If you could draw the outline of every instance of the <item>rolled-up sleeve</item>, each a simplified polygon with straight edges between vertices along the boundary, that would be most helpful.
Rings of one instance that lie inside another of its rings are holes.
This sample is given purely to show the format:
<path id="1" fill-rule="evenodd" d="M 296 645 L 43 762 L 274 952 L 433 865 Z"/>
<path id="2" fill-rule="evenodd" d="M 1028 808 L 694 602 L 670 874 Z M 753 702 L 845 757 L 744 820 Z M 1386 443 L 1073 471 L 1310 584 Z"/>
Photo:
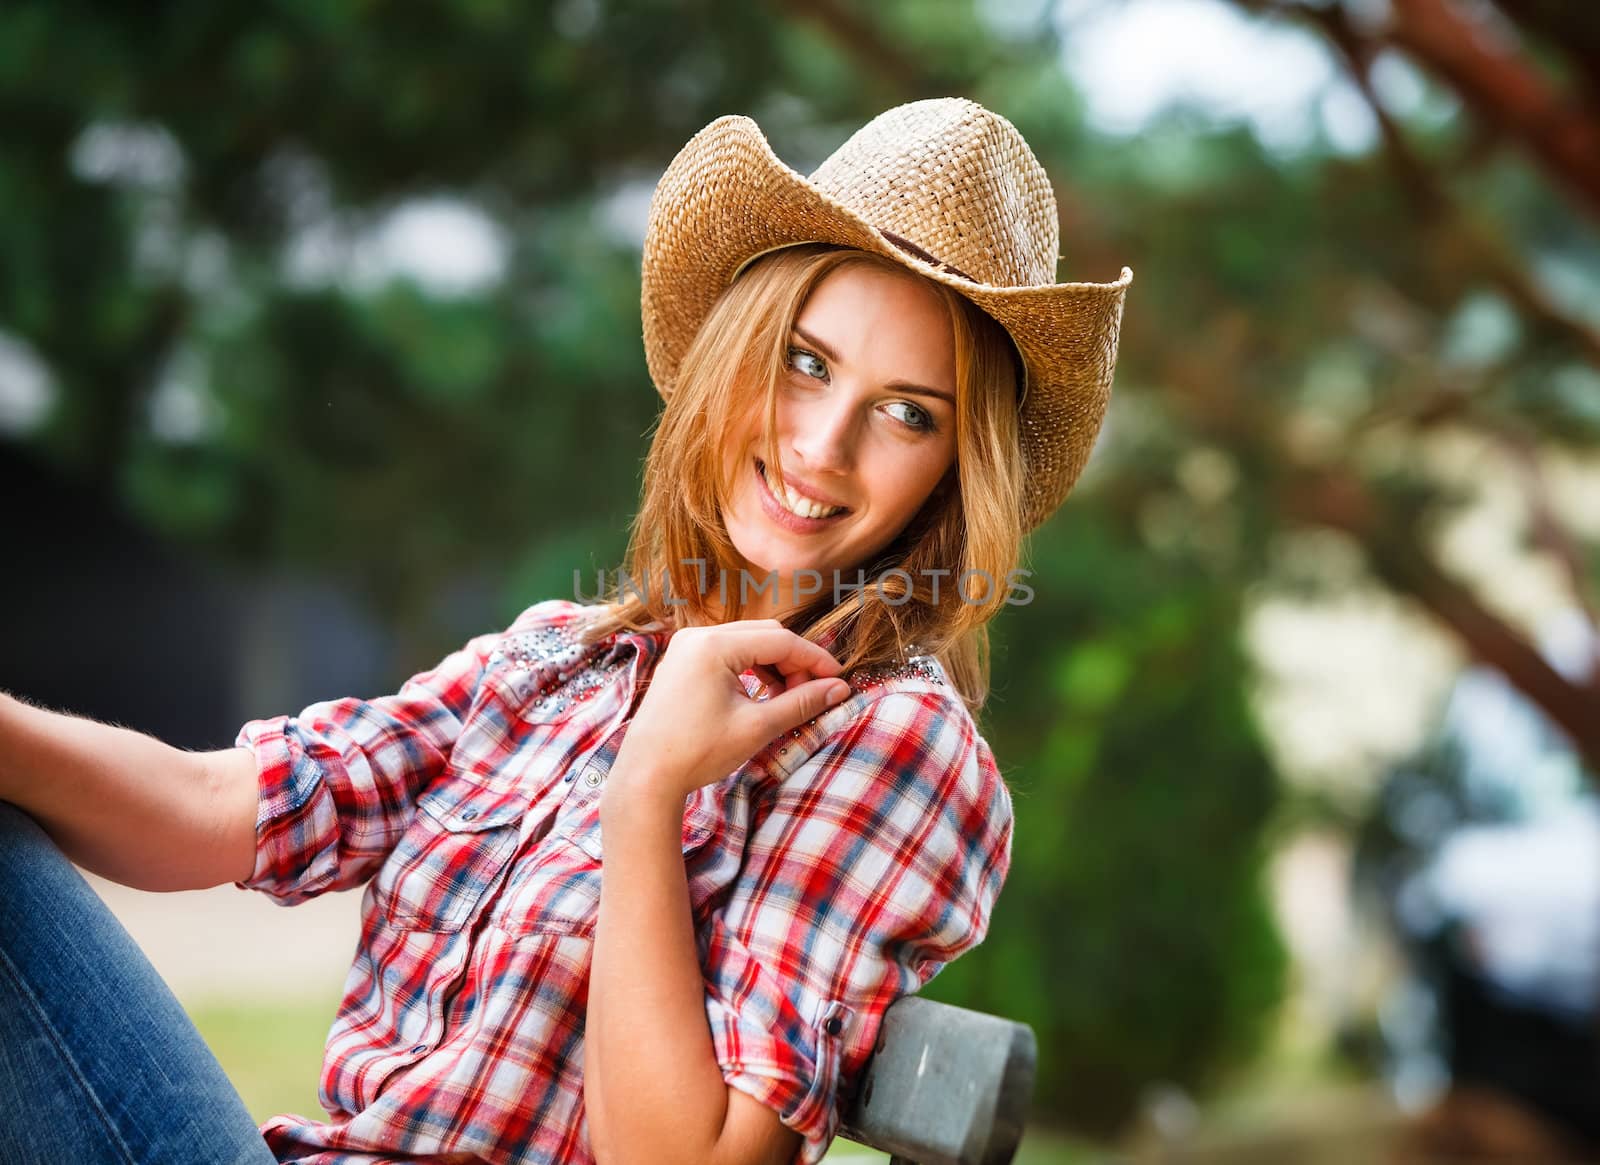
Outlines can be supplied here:
<path id="1" fill-rule="evenodd" d="M 946 964 L 981 941 L 1010 862 L 1012 804 L 988 747 L 954 693 L 900 691 L 872 696 L 779 786 L 771 810 L 753 830 L 740 876 L 725 906 L 711 918 L 705 953 L 708 1016 L 714 1048 L 727 1082 L 768 1105 L 805 1138 L 798 1159 L 808 1165 L 820 1159 L 838 1129 L 840 1082 L 855 1080 L 867 1061 L 884 1012 L 895 999 L 919 989 Z"/>
<path id="2" fill-rule="evenodd" d="M 315 704 L 296 715 L 249 722 L 241 730 L 235 743 L 254 752 L 258 768 L 257 855 L 252 877 L 235 885 L 264 892 L 281 904 L 293 905 L 327 891 L 356 886 L 371 876 L 413 819 L 417 794 L 444 769 L 479 686 L 488 655 L 501 636 L 476 638 L 433 669 L 410 678 L 396 695 L 371 700 L 343 699 Z"/>

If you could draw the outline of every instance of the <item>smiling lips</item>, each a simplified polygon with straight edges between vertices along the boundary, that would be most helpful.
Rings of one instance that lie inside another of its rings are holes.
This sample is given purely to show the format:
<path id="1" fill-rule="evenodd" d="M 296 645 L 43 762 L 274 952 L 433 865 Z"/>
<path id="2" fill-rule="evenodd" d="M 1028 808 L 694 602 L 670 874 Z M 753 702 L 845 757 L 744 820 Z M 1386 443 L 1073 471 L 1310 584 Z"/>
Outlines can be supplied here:
<path id="1" fill-rule="evenodd" d="M 788 528 L 806 532 L 823 528 L 832 521 L 849 513 L 848 508 L 820 503 L 791 488 L 780 492 L 767 476 L 765 464 L 757 458 L 754 467 L 763 484 L 763 491 L 768 510 Z"/>

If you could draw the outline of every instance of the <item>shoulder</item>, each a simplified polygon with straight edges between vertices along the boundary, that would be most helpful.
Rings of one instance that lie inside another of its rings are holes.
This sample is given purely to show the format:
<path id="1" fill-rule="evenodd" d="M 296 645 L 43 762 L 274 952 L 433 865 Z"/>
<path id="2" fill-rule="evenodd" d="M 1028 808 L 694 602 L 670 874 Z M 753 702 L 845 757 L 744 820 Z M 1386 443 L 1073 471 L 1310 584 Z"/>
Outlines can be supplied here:
<path id="1" fill-rule="evenodd" d="M 571 600 L 552 599 L 539 602 L 523 610 L 505 631 L 506 635 L 549 629 L 576 629 L 594 619 L 606 609 L 601 605 L 583 603 Z"/>
<path id="2" fill-rule="evenodd" d="M 789 754 L 810 754 L 848 739 L 893 737 L 943 743 L 945 750 L 986 747 L 976 724 L 938 660 L 928 656 L 915 656 L 896 666 L 854 670 L 845 676 L 852 690 L 847 698 L 789 733 Z"/>
<path id="3" fill-rule="evenodd" d="M 557 599 L 540 602 L 525 609 L 504 629 L 474 638 L 467 651 L 479 660 L 482 680 L 525 701 L 577 675 L 597 671 L 600 659 L 614 646 L 615 635 L 596 637 L 588 632 L 606 609 L 599 605 Z"/>
<path id="4" fill-rule="evenodd" d="M 992 828 L 1008 834 L 1012 810 L 1010 796 L 987 741 L 939 662 L 931 657 L 914 657 L 898 667 L 855 672 L 848 676 L 852 690 L 849 698 L 772 743 L 769 761 L 776 775 L 786 781 L 801 779 L 854 790 L 855 794 L 908 800 L 981 815 Z"/>
<path id="5" fill-rule="evenodd" d="M 904 671 L 854 686 L 850 698 L 775 742 L 766 760 L 773 778 L 770 807 L 777 835 L 792 839 L 811 860 L 824 855 L 837 866 L 854 868 L 861 883 L 894 889 L 895 911 L 917 911 L 938 903 L 963 903 L 949 918 L 978 919 L 974 933 L 980 933 L 1009 869 L 1013 834 L 1013 802 L 990 749 L 956 690 L 926 669 L 920 674 Z"/>
<path id="6" fill-rule="evenodd" d="M 508 663 L 532 666 L 573 662 L 597 648 L 601 644 L 586 642 L 585 629 L 600 617 L 606 608 L 593 604 L 585 604 L 569 600 L 554 599 L 540 602 L 525 609 L 503 630 L 485 638 L 489 647 L 490 666 Z"/>

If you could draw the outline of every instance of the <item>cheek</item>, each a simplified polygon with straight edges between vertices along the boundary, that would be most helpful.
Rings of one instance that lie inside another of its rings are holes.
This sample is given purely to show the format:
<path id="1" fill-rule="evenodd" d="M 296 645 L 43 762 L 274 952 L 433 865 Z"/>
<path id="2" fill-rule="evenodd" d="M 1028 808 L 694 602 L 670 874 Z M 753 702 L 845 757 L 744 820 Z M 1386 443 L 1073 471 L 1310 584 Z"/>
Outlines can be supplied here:
<path id="1" fill-rule="evenodd" d="M 764 457 L 766 421 L 765 401 L 761 401 L 745 415 L 729 419 L 724 445 L 728 448 L 730 461 L 746 465 L 752 457 Z M 779 425 L 777 432 L 782 433 L 783 408 L 780 401 L 778 415 Z"/>
<path id="2" fill-rule="evenodd" d="M 954 441 L 947 438 L 936 443 L 930 442 L 930 447 L 920 451 L 914 462 L 906 467 L 905 480 L 916 483 L 910 488 L 916 493 L 916 507 L 920 508 L 921 504 L 931 495 L 955 464 Z"/>
<path id="3" fill-rule="evenodd" d="M 747 417 L 733 421 L 723 442 L 724 450 L 724 468 L 731 486 L 730 496 L 737 495 L 745 489 L 744 471 L 748 465 L 752 456 L 756 456 L 762 444 L 760 427 Z"/>
<path id="4" fill-rule="evenodd" d="M 949 465 L 948 461 L 942 458 L 917 457 L 900 460 L 884 466 L 878 479 L 877 496 L 882 499 L 884 515 L 899 523 L 910 520 L 921 508 L 937 487 Z"/>

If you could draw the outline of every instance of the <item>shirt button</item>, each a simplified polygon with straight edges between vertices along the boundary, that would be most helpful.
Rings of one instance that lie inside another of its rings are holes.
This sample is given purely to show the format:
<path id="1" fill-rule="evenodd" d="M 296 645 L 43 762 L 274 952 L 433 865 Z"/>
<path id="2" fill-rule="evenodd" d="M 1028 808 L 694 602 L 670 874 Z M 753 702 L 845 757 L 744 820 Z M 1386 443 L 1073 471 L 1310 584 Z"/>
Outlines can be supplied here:
<path id="1" fill-rule="evenodd" d="M 599 785 L 603 779 L 603 775 L 599 769 L 591 769 L 585 773 L 583 780 L 587 786 L 594 787 Z"/>
<path id="2" fill-rule="evenodd" d="M 413 1054 L 420 1054 L 427 1051 L 427 1045 L 416 1045 L 411 1050 Z"/>
<path id="3" fill-rule="evenodd" d="M 460 814 L 461 820 L 470 821 L 474 819 L 479 815 L 479 811 L 473 808 L 469 808 Z"/>
<path id="4" fill-rule="evenodd" d="M 826 1032 L 831 1036 L 838 1036 L 842 1031 L 843 1024 L 839 1017 L 831 1017 L 824 1025 Z"/>

